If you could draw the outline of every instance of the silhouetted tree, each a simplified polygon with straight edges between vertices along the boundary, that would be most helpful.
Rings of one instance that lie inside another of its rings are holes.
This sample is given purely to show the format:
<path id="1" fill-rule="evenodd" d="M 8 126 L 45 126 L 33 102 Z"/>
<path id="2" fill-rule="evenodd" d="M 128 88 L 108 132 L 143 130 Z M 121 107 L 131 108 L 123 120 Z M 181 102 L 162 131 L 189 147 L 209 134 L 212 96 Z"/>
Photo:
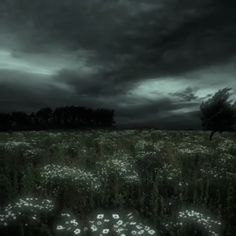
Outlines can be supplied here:
<path id="1" fill-rule="evenodd" d="M 30 117 L 24 112 L 13 112 L 11 115 L 12 126 L 13 130 L 25 130 L 30 129 L 31 123 Z"/>
<path id="2" fill-rule="evenodd" d="M 12 126 L 11 115 L 6 113 L 0 113 L 0 131 L 8 131 L 10 130 Z"/>
<path id="3" fill-rule="evenodd" d="M 33 111 L 29 116 L 30 121 L 31 125 L 31 129 L 35 129 L 38 130 L 39 129 L 39 125 L 37 117 L 35 113 Z"/>
<path id="4" fill-rule="evenodd" d="M 231 88 L 223 88 L 225 89 L 221 89 L 214 94 L 211 98 L 201 104 L 200 108 L 201 112 L 201 117 L 202 125 L 205 130 L 211 130 L 210 139 L 211 141 L 215 132 L 217 132 L 221 133 L 224 131 L 232 131 L 236 122 L 236 102 L 232 103 L 232 100 L 228 100 L 232 94 L 230 92 Z"/>
<path id="5" fill-rule="evenodd" d="M 62 108 L 56 108 L 53 113 L 53 123 L 57 129 L 58 128 L 61 127 L 63 123 L 62 110 Z"/>
<path id="6" fill-rule="evenodd" d="M 116 123 L 114 121 L 114 110 L 101 109 L 97 109 L 94 113 L 95 119 L 95 126 L 100 127 L 110 127 L 114 125 L 112 124 Z"/>
<path id="7" fill-rule="evenodd" d="M 56 127 L 59 128 L 75 128 L 75 119 L 76 121 L 75 113 L 73 109 L 73 107 L 59 107 L 61 108 L 56 108 L 54 112 L 53 113 L 53 121 Z"/>
<path id="8" fill-rule="evenodd" d="M 52 123 L 52 120 L 53 112 L 51 108 L 43 108 L 39 110 L 36 114 L 37 122 L 41 129 L 42 128 L 49 128 Z"/>
<path id="9" fill-rule="evenodd" d="M 50 108 L 43 108 L 35 113 L 27 114 L 23 112 L 14 112 L 11 114 L 0 113 L 0 131 L 17 130 L 41 130 L 57 128 L 60 129 L 74 129 L 81 128 L 112 127 L 114 123 L 114 110 L 102 109 L 98 109 L 96 110 L 89 108 L 78 106 L 71 106 L 69 107 L 60 107 L 55 109 L 54 111 Z"/>

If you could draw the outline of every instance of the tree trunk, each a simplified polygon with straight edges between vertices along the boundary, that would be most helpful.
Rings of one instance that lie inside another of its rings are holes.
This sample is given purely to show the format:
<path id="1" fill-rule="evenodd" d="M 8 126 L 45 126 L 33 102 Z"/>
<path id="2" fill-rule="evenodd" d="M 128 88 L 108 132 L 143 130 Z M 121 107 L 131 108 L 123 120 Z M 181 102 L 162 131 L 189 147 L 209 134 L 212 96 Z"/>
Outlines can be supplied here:
<path id="1" fill-rule="evenodd" d="M 212 131 L 209 138 L 210 140 L 211 141 L 215 132 L 216 131 Z"/>

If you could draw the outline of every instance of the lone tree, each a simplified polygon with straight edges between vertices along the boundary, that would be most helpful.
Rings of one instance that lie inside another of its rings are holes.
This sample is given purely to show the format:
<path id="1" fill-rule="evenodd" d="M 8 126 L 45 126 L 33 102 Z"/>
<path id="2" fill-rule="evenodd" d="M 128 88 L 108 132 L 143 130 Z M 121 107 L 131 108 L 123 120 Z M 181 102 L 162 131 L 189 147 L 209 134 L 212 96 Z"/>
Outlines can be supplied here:
<path id="1" fill-rule="evenodd" d="M 231 99 L 230 101 L 229 99 L 232 94 L 231 92 L 230 94 L 231 88 L 225 88 L 219 90 L 209 99 L 201 104 L 200 108 L 201 112 L 201 117 L 202 125 L 205 130 L 210 130 L 211 132 L 209 139 L 212 140 L 213 135 L 217 132 L 221 133 L 224 131 L 233 131 L 235 127 L 234 126 L 236 123 L 236 102 L 233 103 Z"/>

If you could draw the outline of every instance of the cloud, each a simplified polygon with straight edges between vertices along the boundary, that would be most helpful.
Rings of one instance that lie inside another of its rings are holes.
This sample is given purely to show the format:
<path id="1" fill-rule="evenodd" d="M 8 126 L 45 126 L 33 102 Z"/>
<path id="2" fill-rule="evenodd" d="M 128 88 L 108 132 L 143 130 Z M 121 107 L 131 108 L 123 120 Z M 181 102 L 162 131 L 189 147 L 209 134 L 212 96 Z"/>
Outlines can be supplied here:
<path id="1" fill-rule="evenodd" d="M 66 88 L 61 87 L 56 84 L 52 84 L 48 82 L 45 78 L 37 74 L 27 73 L 19 71 L 6 70 L 0 69 L 0 100 L 1 112 L 21 111 L 21 110 L 29 112 L 34 111 L 42 107 L 61 105 L 69 103 L 73 100 L 73 94 Z"/>
<path id="2" fill-rule="evenodd" d="M 68 0 L 64 1 L 48 0 L 2 0 L 0 4 L 0 84 L 0 99 L 2 109 L 19 108 L 31 109 L 48 104 L 53 106 L 60 105 L 83 105 L 116 108 L 119 120 L 130 123 L 131 119 L 138 124 L 145 123 L 154 124 L 154 119 L 161 119 L 164 126 L 168 123 L 164 117 L 168 116 L 172 119 L 171 126 L 180 125 L 182 116 L 184 121 L 189 124 L 197 124 L 191 121 L 192 117 L 196 115 L 193 110 L 202 98 L 212 93 L 222 85 L 222 75 L 229 84 L 235 74 L 236 34 L 235 1 L 209 0 L 190 1 L 186 0 L 118 0 L 94 0 L 80 1 Z M 149 83 L 150 79 L 157 83 Z"/>
<path id="3" fill-rule="evenodd" d="M 6 31 L 17 35 L 17 40 L 21 41 L 21 50 L 32 51 L 47 51 L 56 47 L 64 47 L 71 51 L 81 48 L 93 51 L 97 54 L 97 59 L 112 63 L 118 63 L 118 70 L 125 65 L 127 71 L 130 66 L 135 68 L 134 77 L 143 72 L 140 76 L 151 73 L 169 73 L 184 72 L 185 70 L 197 68 L 221 61 L 231 57 L 235 52 L 236 47 L 234 43 L 236 36 L 234 10 L 236 5 L 235 1 L 231 0 L 226 4 L 221 0 L 201 0 L 197 2 L 191 2 L 184 0 L 180 2 L 176 0 L 146 1 L 102 1 L 94 0 L 82 1 L 28 0 L 20 3 L 16 0 L 11 1 L 2 1 L 1 6 L 3 12 L 1 21 Z"/>
<path id="4" fill-rule="evenodd" d="M 78 45 L 94 51 L 95 56 L 88 61 L 91 65 L 100 65 L 103 70 L 96 76 L 100 82 L 101 87 L 96 85 L 92 91 L 100 91 L 100 93 L 109 94 L 109 90 L 113 93 L 123 93 L 135 86 L 138 81 L 142 81 L 155 77 L 157 81 L 160 78 L 173 76 L 177 79 L 181 75 L 212 66 L 230 63 L 236 52 L 236 47 L 234 42 L 236 38 L 235 28 L 236 22 L 233 11 L 235 4 L 232 0 L 226 5 L 221 1 L 200 1 L 196 3 L 189 3 L 189 1 L 182 1 L 182 5 L 177 1 L 158 1 L 158 4 L 151 0 L 149 4 L 157 6 L 154 8 L 146 8 L 146 11 L 138 11 L 138 13 L 131 15 L 126 11 L 120 12 L 121 8 L 115 8 L 116 4 L 111 1 L 109 7 L 105 5 L 99 5 L 104 13 L 101 17 L 96 18 L 96 14 L 92 15 L 97 22 L 92 25 L 88 29 L 81 37 L 89 38 L 86 45 L 81 42 L 80 37 L 75 37 L 76 41 Z M 78 80 L 74 79 L 72 84 L 76 87 L 80 87 L 81 82 L 78 75 Z M 71 80 L 65 77 L 65 81 L 71 84 Z M 114 16 L 115 11 L 119 18 L 119 23 L 116 23 L 118 17 Z M 93 30 L 96 25 L 101 31 Z M 130 6 L 130 2 L 125 6 L 127 10 Z M 133 8 L 137 7 L 133 1 Z M 105 20 L 100 23 L 101 18 Z M 110 22 L 106 25 L 104 22 Z"/>
<path id="5" fill-rule="evenodd" d="M 189 101 L 196 100 L 198 98 L 195 94 L 194 92 L 197 90 L 190 87 L 187 87 L 187 88 L 180 92 L 170 93 L 170 95 L 181 98 L 181 99 L 185 101 Z"/>

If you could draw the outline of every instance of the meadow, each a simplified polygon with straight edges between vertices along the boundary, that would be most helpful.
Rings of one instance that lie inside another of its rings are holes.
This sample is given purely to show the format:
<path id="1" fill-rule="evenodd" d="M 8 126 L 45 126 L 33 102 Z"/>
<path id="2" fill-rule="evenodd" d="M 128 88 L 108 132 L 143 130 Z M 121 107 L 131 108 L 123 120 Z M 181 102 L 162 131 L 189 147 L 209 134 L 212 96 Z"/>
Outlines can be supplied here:
<path id="1" fill-rule="evenodd" d="M 161 131 L 152 129 L 144 130 L 100 130 L 53 132 L 41 131 L 4 133 L 0 133 L 0 235 L 18 235 L 22 236 L 44 235 L 48 236 L 57 235 L 138 235 L 183 236 L 188 235 L 231 236 L 236 235 L 236 133 L 224 133 L 220 135 L 216 134 L 212 141 L 209 140 L 209 133 L 201 131 Z"/>

